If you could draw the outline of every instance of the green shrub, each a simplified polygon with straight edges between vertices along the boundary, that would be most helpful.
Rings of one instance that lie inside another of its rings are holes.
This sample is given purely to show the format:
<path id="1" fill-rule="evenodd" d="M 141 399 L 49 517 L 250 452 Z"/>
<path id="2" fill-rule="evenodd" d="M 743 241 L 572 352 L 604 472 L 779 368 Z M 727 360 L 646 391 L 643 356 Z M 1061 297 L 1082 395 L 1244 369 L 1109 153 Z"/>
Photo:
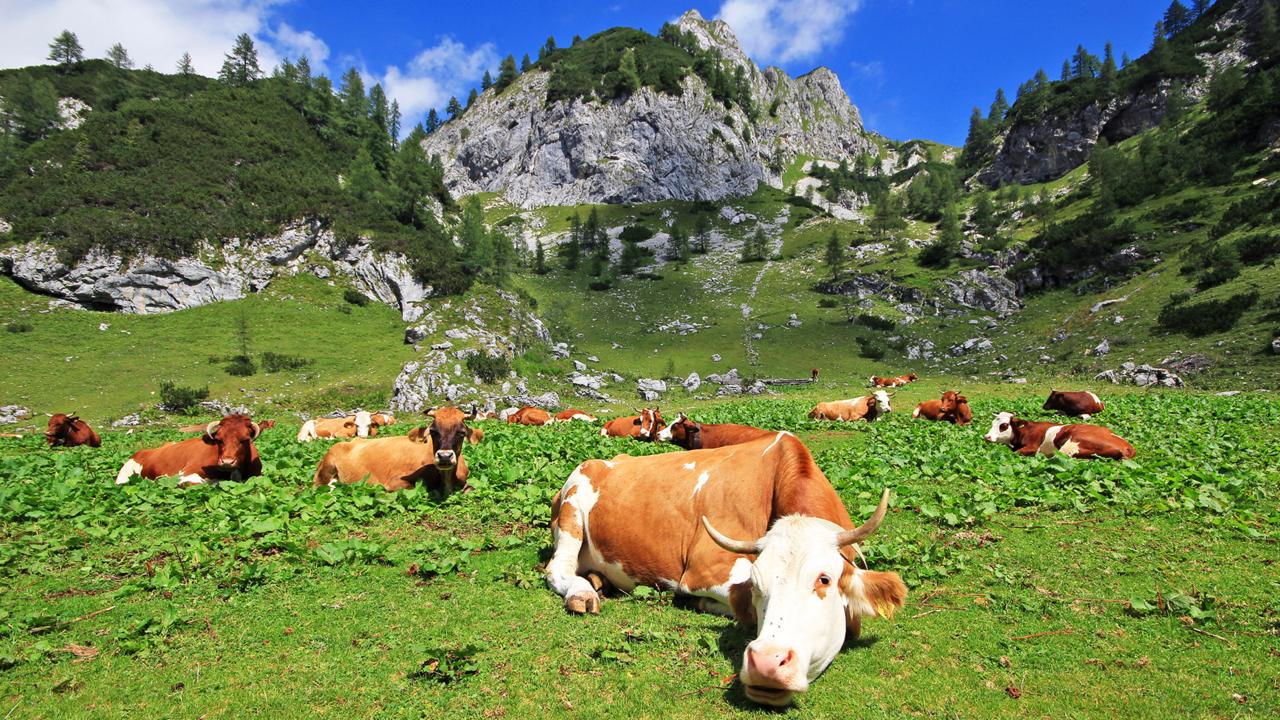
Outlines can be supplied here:
<path id="1" fill-rule="evenodd" d="M 1237 252 L 1241 261 L 1247 264 L 1260 264 L 1280 254 L 1280 233 L 1267 233 L 1263 232 L 1247 235 L 1237 240 L 1236 245 Z"/>
<path id="2" fill-rule="evenodd" d="M 231 358 L 229 363 L 225 367 L 226 372 L 232 376 L 243 377 L 253 376 L 257 370 L 256 366 L 252 359 L 247 355 L 236 355 Z"/>
<path id="3" fill-rule="evenodd" d="M 509 359 L 504 356 L 492 356 L 480 352 L 468 356 L 465 362 L 468 371 L 486 383 L 494 383 L 508 375 L 511 365 Z"/>
<path id="4" fill-rule="evenodd" d="M 875 360 L 879 360 L 883 358 L 887 352 L 887 349 L 883 343 L 873 338 L 860 336 L 856 339 L 859 346 L 859 355 L 864 358 Z"/>
<path id="5" fill-rule="evenodd" d="M 261 361 L 264 372 L 271 373 L 302 368 L 312 364 L 313 360 L 299 356 L 269 352 L 264 352 L 261 356 Z"/>
<path id="6" fill-rule="evenodd" d="M 6 324 L 6 330 L 11 333 L 24 333 L 31 332 L 35 327 L 31 324 L 23 321 L 19 321 Z"/>
<path id="7" fill-rule="evenodd" d="M 1201 336 L 1231 329 L 1245 311 L 1252 307 L 1258 301 L 1258 292 L 1254 289 L 1219 299 L 1192 302 L 1190 293 L 1180 293 L 1172 296 L 1159 313 L 1157 322 L 1162 327 L 1194 336 Z"/>
<path id="8" fill-rule="evenodd" d="M 367 306 L 371 301 L 366 295 L 354 289 L 348 289 L 344 291 L 344 300 L 349 304 L 361 307 Z"/>
<path id="9" fill-rule="evenodd" d="M 652 230 L 642 225 L 630 225 L 623 229 L 618 237 L 624 243 L 628 242 L 635 243 L 642 242 L 651 238 L 655 234 Z"/>
<path id="10" fill-rule="evenodd" d="M 840 303 L 836 298 L 825 297 L 818 300 L 818 306 L 822 308 L 834 308 L 839 307 Z"/>
<path id="11" fill-rule="evenodd" d="M 161 404 L 170 411 L 185 414 L 208 397 L 209 393 L 208 387 L 200 388 L 178 386 L 174 381 L 161 381 L 159 388 Z"/>
<path id="12" fill-rule="evenodd" d="M 868 313 L 863 313 L 856 316 L 856 321 L 860 324 L 876 330 L 887 331 L 893 331 L 896 327 L 896 323 L 892 320 Z"/>

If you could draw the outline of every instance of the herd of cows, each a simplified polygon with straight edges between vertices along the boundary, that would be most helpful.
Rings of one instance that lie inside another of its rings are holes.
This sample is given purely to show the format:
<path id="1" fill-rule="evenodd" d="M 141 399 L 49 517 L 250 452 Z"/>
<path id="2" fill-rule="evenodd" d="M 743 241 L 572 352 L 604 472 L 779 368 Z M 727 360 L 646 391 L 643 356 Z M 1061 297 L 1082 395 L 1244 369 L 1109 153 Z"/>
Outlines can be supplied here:
<path id="1" fill-rule="evenodd" d="M 857 527 L 803 442 L 791 433 L 743 425 L 699 423 L 681 413 L 668 425 L 657 408 L 604 422 L 600 435 L 674 444 L 686 452 L 586 460 L 575 469 L 552 500 L 551 523 L 553 553 L 546 567 L 546 580 L 571 613 L 598 613 L 605 590 L 653 586 L 694 598 L 701 610 L 723 614 L 759 631 L 745 649 L 739 678 L 749 699 L 762 704 L 785 705 L 828 667 L 849 636 L 858 637 L 863 617 L 891 617 L 905 602 L 906 588 L 898 574 L 860 568 L 858 544 L 877 530 L 887 511 L 889 492 L 886 488 L 872 517 Z M 344 418 L 319 418 L 305 422 L 296 439 L 352 438 L 330 446 L 313 475 L 316 486 L 369 481 L 391 491 L 420 486 L 445 493 L 468 490 L 463 444 L 480 442 L 483 432 L 467 424 L 485 416 L 451 407 L 428 410 L 429 423 L 402 435 L 375 437 L 396 420 L 391 414 L 360 412 Z M 182 486 L 259 476 L 263 466 L 253 442 L 268 425 L 237 413 L 193 429 L 202 435 L 134 453 L 118 472 L 117 485 L 141 477 L 179 476 Z M 1134 457 L 1133 446 L 1101 425 L 1034 422 L 1004 412 L 996 414 L 984 440 L 1006 444 L 1017 453 L 1120 459 Z M 892 410 L 888 389 L 915 381 L 911 374 L 893 378 L 873 377 L 871 395 L 817 404 L 808 414 L 813 420 L 874 421 Z M 973 421 L 966 397 L 950 390 L 915 407 L 913 418 L 967 425 Z M 59 414 L 50 418 L 47 435 L 50 446 L 100 445 L 99 436 L 80 418 Z M 1095 393 L 1052 391 L 1043 408 L 1087 419 L 1105 409 Z M 593 415 L 573 408 L 554 414 L 527 406 L 506 415 L 507 423 L 538 426 L 571 421 L 597 422 Z"/>

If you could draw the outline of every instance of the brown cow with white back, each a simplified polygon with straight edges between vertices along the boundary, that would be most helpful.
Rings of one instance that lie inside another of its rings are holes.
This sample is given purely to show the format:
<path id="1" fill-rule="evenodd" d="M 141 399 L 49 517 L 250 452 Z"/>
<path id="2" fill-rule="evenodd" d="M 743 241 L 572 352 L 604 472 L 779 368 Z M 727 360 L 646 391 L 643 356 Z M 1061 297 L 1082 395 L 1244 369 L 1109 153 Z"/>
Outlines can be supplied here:
<path id="1" fill-rule="evenodd" d="M 877 390 L 871 395 L 844 400 L 820 402 L 808 414 L 809 419 L 844 421 L 842 422 L 861 420 L 873 422 L 883 415 L 892 411 L 890 396 L 885 390 Z"/>
<path id="2" fill-rule="evenodd" d="M 1063 391 L 1051 390 L 1049 396 L 1041 408 L 1045 410 L 1055 410 L 1065 415 L 1080 417 L 1086 421 L 1093 415 L 1102 412 L 1105 407 L 1103 402 L 1095 393 L 1087 391 Z"/>
<path id="3" fill-rule="evenodd" d="M 572 613 L 600 612 L 599 590 L 607 583 L 626 592 L 643 584 L 698 598 L 700 610 L 730 615 L 759 633 L 746 648 L 740 678 L 751 701 L 782 706 L 822 673 L 842 648 L 847 635 L 859 636 L 862 617 L 890 616 L 905 603 L 906 588 L 897 573 L 868 571 L 857 567 L 854 544 L 873 534 L 886 514 L 889 495 L 886 489 L 872 518 L 855 529 L 844 505 L 803 444 L 791 433 L 781 432 L 751 442 L 712 449 L 584 462 L 572 473 L 552 502 L 553 555 L 547 565 L 546 580 Z"/>
<path id="4" fill-rule="evenodd" d="M 1069 457 L 1085 459 L 1105 458 L 1118 460 L 1134 458 L 1136 452 L 1131 444 L 1105 427 L 1087 424 L 1059 424 L 1031 421 L 1018 418 L 1009 412 L 997 413 L 984 440 L 1008 445 L 1013 451 L 1025 456 L 1040 454 L 1051 456 L 1060 453 Z"/>

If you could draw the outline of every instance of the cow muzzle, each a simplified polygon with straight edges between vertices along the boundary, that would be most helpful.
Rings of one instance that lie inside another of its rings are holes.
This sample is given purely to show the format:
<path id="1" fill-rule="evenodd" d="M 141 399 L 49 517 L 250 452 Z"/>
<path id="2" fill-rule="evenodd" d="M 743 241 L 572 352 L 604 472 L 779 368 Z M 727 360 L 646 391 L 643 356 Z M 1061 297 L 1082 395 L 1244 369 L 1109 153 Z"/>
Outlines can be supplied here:
<path id="1" fill-rule="evenodd" d="M 235 458 L 224 457 L 219 459 L 218 465 L 223 468 L 228 468 L 236 466 L 237 462 Z"/>
<path id="2" fill-rule="evenodd" d="M 788 704 L 795 693 L 807 690 L 808 680 L 804 665 L 793 648 L 778 646 L 757 646 L 753 644 L 747 647 L 740 677 L 747 697 L 757 703 L 780 706 Z"/>
<path id="3" fill-rule="evenodd" d="M 441 450 L 436 452 L 435 457 L 436 467 L 447 468 L 454 466 L 457 461 L 457 456 L 455 452 L 451 450 Z"/>

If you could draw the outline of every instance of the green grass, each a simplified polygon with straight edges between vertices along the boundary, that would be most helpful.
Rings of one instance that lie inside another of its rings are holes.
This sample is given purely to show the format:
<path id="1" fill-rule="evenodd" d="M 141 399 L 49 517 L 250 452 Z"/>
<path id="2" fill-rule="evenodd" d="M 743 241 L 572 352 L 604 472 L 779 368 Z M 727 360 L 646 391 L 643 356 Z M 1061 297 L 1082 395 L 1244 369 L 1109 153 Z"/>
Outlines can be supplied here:
<path id="1" fill-rule="evenodd" d="M 5 403 L 29 406 L 35 413 L 76 412 L 95 424 L 147 408 L 158 400 L 156 393 L 161 380 L 174 380 L 183 386 L 210 386 L 210 398 L 246 405 L 267 416 L 291 410 L 330 410 L 336 405 L 384 405 L 389 401 L 391 380 L 414 352 L 403 343 L 403 324 L 397 310 L 376 302 L 361 308 L 343 300 L 343 289 L 309 276 L 276 279 L 267 291 L 241 299 L 163 315 L 142 316 L 47 308 L 47 298 L 25 292 L 8 278 L 0 278 L 0 316 L 32 322 L 34 330 L 23 333 L 0 333 L 0 356 L 23 359 L 22 371 L 0 374 L 0 395 Z M 243 315 L 249 328 L 250 349 L 255 358 L 264 351 L 298 356 L 314 362 L 304 368 L 242 378 L 225 373 L 225 362 L 210 362 L 211 357 L 224 358 L 237 353 L 236 326 Z M 99 331 L 100 322 L 110 326 Z"/>
<path id="2" fill-rule="evenodd" d="M 173 432 L 107 433 L 102 449 L 46 450 L 37 437 L 0 444 L 0 572 L 7 590 L 0 598 L 0 695 L 15 717 L 87 717 L 156 714 L 175 717 L 587 716 L 693 717 L 757 715 L 731 680 L 748 636 L 726 619 L 673 607 L 668 593 L 608 599 L 600 617 L 569 617 L 538 574 L 547 549 L 548 498 L 580 459 L 671 449 L 600 437 L 585 424 L 532 429 L 484 422 L 485 441 L 466 450 L 476 491 L 441 502 L 417 491 L 389 495 L 366 487 L 311 490 L 309 476 L 326 445 L 294 443 L 288 423 L 262 436 L 265 478 L 180 492 L 168 481 L 114 487 L 110 479 L 129 451 L 178 436 Z M 791 711 L 797 717 L 906 716 L 1167 717 L 1272 717 L 1280 708 L 1271 656 L 1280 624 L 1275 564 L 1279 403 L 1262 395 L 1217 398 L 1171 392 L 1109 397 L 1103 420 L 1138 446 L 1134 463 L 1095 463 L 1022 457 L 978 439 L 984 429 L 911 421 L 907 409 L 939 386 L 923 382 L 898 391 L 895 412 L 876 424 L 838 425 L 803 420 L 807 396 L 706 406 L 698 417 L 797 430 L 856 517 L 866 514 L 882 486 L 894 489 L 893 511 L 866 549 L 871 567 L 902 572 L 912 592 L 895 622 L 873 621 Z M 1039 418 L 1035 389 L 969 388 L 977 417 L 1008 407 Z M 472 645 L 475 672 L 453 681 L 420 671 L 425 660 Z M 1183 604 L 1173 614 L 1143 609 L 1162 598 Z"/>

